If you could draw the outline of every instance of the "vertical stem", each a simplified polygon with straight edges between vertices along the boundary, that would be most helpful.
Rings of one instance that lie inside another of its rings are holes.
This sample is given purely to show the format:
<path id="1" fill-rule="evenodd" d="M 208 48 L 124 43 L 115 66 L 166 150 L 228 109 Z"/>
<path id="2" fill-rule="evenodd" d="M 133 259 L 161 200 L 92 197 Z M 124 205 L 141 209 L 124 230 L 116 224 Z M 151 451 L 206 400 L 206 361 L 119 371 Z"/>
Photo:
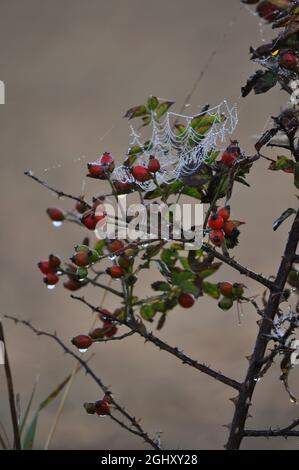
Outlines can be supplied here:
<path id="1" fill-rule="evenodd" d="M 15 403 L 15 398 L 13 382 L 7 350 L 4 335 L 4 331 L 2 322 L 0 320 L 0 341 L 2 341 L 5 349 L 4 354 L 4 365 L 5 371 L 8 390 L 9 399 L 11 415 L 13 429 L 14 437 L 14 446 L 16 450 L 21 450 L 21 444 L 17 414 Z"/>
<path id="2" fill-rule="evenodd" d="M 250 361 L 246 376 L 239 394 L 227 444 L 226 449 L 231 450 L 235 450 L 239 449 L 244 435 L 244 429 L 251 401 L 260 372 L 263 364 L 262 361 L 264 357 L 272 326 L 272 322 L 277 312 L 280 302 L 280 296 L 278 293 L 283 291 L 296 253 L 299 239 L 299 209 L 295 219 L 291 228 L 285 250 L 277 274 L 274 284 L 277 290 L 276 291 L 270 290 L 270 296 L 264 311 L 264 316 L 261 322 L 255 345 Z"/>

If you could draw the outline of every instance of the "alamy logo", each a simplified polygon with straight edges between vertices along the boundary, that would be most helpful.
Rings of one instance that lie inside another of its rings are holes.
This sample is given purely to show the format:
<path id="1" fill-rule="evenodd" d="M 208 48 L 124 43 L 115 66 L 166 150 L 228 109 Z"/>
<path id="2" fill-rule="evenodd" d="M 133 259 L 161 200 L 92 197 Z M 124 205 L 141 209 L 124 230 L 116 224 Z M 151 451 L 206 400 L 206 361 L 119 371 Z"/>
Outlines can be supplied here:
<path id="1" fill-rule="evenodd" d="M 0 365 L 3 365 L 5 362 L 5 352 L 4 345 L 3 341 L 0 341 Z"/>
<path id="2" fill-rule="evenodd" d="M 5 104 L 5 86 L 4 82 L 0 80 L 0 104 Z"/>

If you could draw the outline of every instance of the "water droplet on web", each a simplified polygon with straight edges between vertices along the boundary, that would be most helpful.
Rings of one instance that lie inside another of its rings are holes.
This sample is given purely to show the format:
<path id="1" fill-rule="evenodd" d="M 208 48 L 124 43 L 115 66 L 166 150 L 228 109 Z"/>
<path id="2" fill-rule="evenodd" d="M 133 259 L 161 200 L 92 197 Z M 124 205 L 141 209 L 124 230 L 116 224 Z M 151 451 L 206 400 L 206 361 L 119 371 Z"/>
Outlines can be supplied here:
<path id="1" fill-rule="evenodd" d="M 47 285 L 47 288 L 50 290 L 52 290 L 57 286 L 53 285 Z"/>
<path id="2" fill-rule="evenodd" d="M 57 228 L 58 226 L 59 228 L 62 224 L 62 221 L 52 221 L 52 225 Z"/>
<path id="3" fill-rule="evenodd" d="M 79 352 L 83 354 L 84 353 L 87 351 L 87 348 L 83 349 L 84 348 L 80 349 L 79 348 Z"/>
<path id="4" fill-rule="evenodd" d="M 109 259 L 112 261 L 115 261 L 116 259 L 116 255 L 112 255 L 110 257 L 109 255 Z"/>

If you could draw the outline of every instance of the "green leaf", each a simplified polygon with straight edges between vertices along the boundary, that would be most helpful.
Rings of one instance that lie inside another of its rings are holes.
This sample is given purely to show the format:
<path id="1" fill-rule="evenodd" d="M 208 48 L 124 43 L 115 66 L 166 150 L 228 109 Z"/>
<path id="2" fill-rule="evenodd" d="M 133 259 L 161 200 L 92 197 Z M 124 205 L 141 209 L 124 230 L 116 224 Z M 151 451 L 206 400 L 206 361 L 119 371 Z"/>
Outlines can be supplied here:
<path id="1" fill-rule="evenodd" d="M 99 240 L 95 243 L 94 248 L 98 253 L 99 255 L 103 255 L 103 250 L 106 245 L 106 241 L 104 240 Z"/>
<path id="2" fill-rule="evenodd" d="M 136 154 L 132 154 L 124 161 L 123 165 L 127 167 L 132 167 L 136 161 L 137 160 L 137 156 Z"/>
<path id="3" fill-rule="evenodd" d="M 142 259 L 149 259 L 153 257 L 159 253 L 161 249 L 161 248 L 164 244 L 164 242 L 162 241 L 155 245 L 154 244 L 150 245 L 146 248 L 145 252 L 142 257 Z"/>
<path id="4" fill-rule="evenodd" d="M 32 450 L 33 448 L 37 425 L 39 414 L 39 409 L 35 414 L 26 432 L 22 445 L 22 449 L 25 450 Z"/>
<path id="5" fill-rule="evenodd" d="M 294 179 L 294 183 L 297 189 L 298 188 L 299 190 L 299 162 L 296 162 L 295 166 Z"/>
<path id="6" fill-rule="evenodd" d="M 164 101 L 159 104 L 156 110 L 156 115 L 157 119 L 160 119 L 168 110 L 174 103 L 174 101 Z"/>
<path id="7" fill-rule="evenodd" d="M 188 259 L 185 257 L 180 256 L 179 259 L 180 262 L 183 268 L 183 269 L 188 270 L 190 270 L 190 265 L 189 267 Z"/>
<path id="8" fill-rule="evenodd" d="M 172 267 L 175 265 L 178 258 L 178 254 L 176 250 L 168 248 L 169 249 L 163 249 L 160 256 L 162 261 L 168 265 L 166 266 Z"/>
<path id="9" fill-rule="evenodd" d="M 145 116 L 143 117 L 142 118 L 143 123 L 142 126 L 144 127 L 150 124 L 152 119 L 152 117 L 150 116 Z"/>
<path id="10" fill-rule="evenodd" d="M 223 264 L 219 262 L 220 263 L 215 262 L 205 269 L 204 269 L 198 273 L 199 277 L 202 279 L 206 278 L 216 273 L 221 266 Z"/>
<path id="11" fill-rule="evenodd" d="M 182 292 L 187 293 L 198 294 L 199 290 L 195 284 L 194 285 L 195 276 L 192 272 L 188 271 L 184 271 L 178 272 L 174 271 L 172 274 L 172 280 L 173 284 L 179 287 Z"/>
<path id="12" fill-rule="evenodd" d="M 296 214 L 296 211 L 292 208 L 288 208 L 287 210 L 283 212 L 279 218 L 275 220 L 275 221 L 273 224 L 273 230 L 276 231 L 283 222 L 289 217 L 294 214 Z"/>
<path id="13" fill-rule="evenodd" d="M 237 176 L 233 179 L 236 179 L 234 180 L 248 187 L 250 187 L 250 184 L 245 180 L 247 179 L 240 177 L 242 176 Z"/>
<path id="14" fill-rule="evenodd" d="M 220 295 L 219 289 L 218 288 L 216 284 L 213 284 L 205 281 L 205 282 L 202 283 L 202 288 L 204 293 L 215 299 L 218 299 Z"/>
<path id="15" fill-rule="evenodd" d="M 127 154 L 129 156 L 135 155 L 143 153 L 143 147 L 139 146 L 133 146 L 128 149 Z"/>
<path id="16" fill-rule="evenodd" d="M 130 120 L 134 118 L 144 116 L 147 114 L 147 110 L 145 105 L 139 105 L 141 106 L 136 106 L 129 109 L 124 116 Z"/>
<path id="17" fill-rule="evenodd" d="M 153 290 L 158 291 L 163 291 L 165 292 L 170 291 L 170 287 L 168 283 L 164 281 L 157 281 L 153 283 L 152 282 L 151 286 Z"/>
<path id="18" fill-rule="evenodd" d="M 257 70 L 254 75 L 250 76 L 246 84 L 242 89 L 242 96 L 245 97 L 254 89 L 255 94 L 259 94 L 264 93 L 271 89 L 276 84 L 278 79 L 277 75 L 274 71 L 270 70 L 262 71 L 264 70 Z"/>
<path id="19" fill-rule="evenodd" d="M 154 111 L 157 107 L 159 104 L 158 98 L 152 95 L 150 95 L 147 101 L 147 107 L 150 111 Z"/>
<path id="20" fill-rule="evenodd" d="M 196 199 L 201 199 L 202 195 L 202 194 L 199 189 L 199 188 L 188 186 L 184 186 L 182 192 L 183 194 L 187 195 Z"/>
<path id="21" fill-rule="evenodd" d="M 150 200 L 155 199 L 161 197 L 162 193 L 161 188 L 158 188 L 152 191 L 147 192 L 144 196 L 145 199 Z"/>
<path id="22" fill-rule="evenodd" d="M 152 321 L 156 313 L 156 312 L 152 304 L 145 304 L 141 306 L 140 310 L 140 314 L 143 319 L 148 321 Z"/>
<path id="23" fill-rule="evenodd" d="M 285 156 L 278 156 L 276 161 L 271 162 L 269 168 L 270 170 L 274 171 L 278 170 L 282 170 L 292 172 L 294 171 L 294 165 L 295 167 L 294 161 Z"/>
<path id="24" fill-rule="evenodd" d="M 22 435 L 24 428 L 26 424 L 27 420 L 31 407 L 36 390 L 38 383 L 38 379 L 36 379 L 26 408 L 24 415 L 22 418 L 20 425 L 20 435 Z"/>
<path id="25" fill-rule="evenodd" d="M 26 432 L 23 440 L 22 447 L 25 450 L 33 450 L 34 441 L 36 433 L 39 414 L 48 404 L 52 402 L 52 401 L 63 389 L 72 378 L 72 374 L 69 374 L 46 398 L 46 399 L 41 402 L 30 423 Z M 78 366 L 75 373 L 78 373 L 82 366 Z"/>

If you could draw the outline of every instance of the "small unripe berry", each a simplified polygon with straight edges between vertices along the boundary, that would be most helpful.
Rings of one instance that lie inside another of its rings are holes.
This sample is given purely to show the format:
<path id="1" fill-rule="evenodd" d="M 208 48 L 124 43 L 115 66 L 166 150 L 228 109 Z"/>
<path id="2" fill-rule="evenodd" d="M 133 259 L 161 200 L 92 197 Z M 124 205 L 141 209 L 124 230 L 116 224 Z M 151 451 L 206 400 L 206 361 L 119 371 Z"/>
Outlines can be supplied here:
<path id="1" fill-rule="evenodd" d="M 152 173 L 155 173 L 159 171 L 160 169 L 160 163 L 158 159 L 153 156 L 151 156 L 149 160 L 148 167 L 148 171 Z"/>
<path id="2" fill-rule="evenodd" d="M 125 255 L 129 257 L 133 257 L 137 255 L 139 250 L 137 246 L 133 247 L 134 246 L 131 246 L 127 248 L 124 252 Z"/>
<path id="3" fill-rule="evenodd" d="M 293 287 L 297 289 L 299 289 L 299 271 L 295 270 L 297 269 L 292 269 L 289 274 L 288 277 L 288 283 Z"/>
<path id="4" fill-rule="evenodd" d="M 80 350 L 86 350 L 91 346 L 93 342 L 90 336 L 84 335 L 79 335 L 71 339 L 72 344 L 78 348 Z"/>
<path id="5" fill-rule="evenodd" d="M 178 298 L 178 303 L 184 308 L 191 308 L 194 304 L 195 301 L 194 296 L 188 293 L 181 293 L 179 297 Z"/>
<path id="6" fill-rule="evenodd" d="M 123 268 L 117 265 L 114 265 L 114 266 L 107 268 L 106 272 L 113 278 L 116 279 L 120 278 L 124 276 L 124 273 Z"/>
<path id="7" fill-rule="evenodd" d="M 121 267 L 125 269 L 129 268 L 131 264 L 131 259 L 124 255 L 120 255 L 118 259 L 118 263 Z"/>
<path id="8" fill-rule="evenodd" d="M 94 403 L 90 403 L 86 402 L 87 403 L 83 403 L 85 404 L 83 405 L 85 409 L 88 414 L 95 414 L 96 410 L 95 408 L 96 408 Z"/>
<path id="9" fill-rule="evenodd" d="M 143 182 L 149 179 L 149 172 L 147 168 L 143 166 L 139 165 L 138 165 L 132 168 L 132 174 L 136 181 Z"/>
<path id="10" fill-rule="evenodd" d="M 223 227 L 224 221 L 222 217 L 219 214 L 215 213 L 211 215 L 208 221 L 208 227 L 214 230 L 219 230 Z"/>
<path id="11" fill-rule="evenodd" d="M 224 240 L 224 235 L 222 231 L 220 230 L 212 230 L 210 233 L 210 239 L 212 243 L 216 246 L 221 246 Z"/>
<path id="12" fill-rule="evenodd" d="M 241 298 L 244 294 L 244 286 L 243 284 L 235 283 L 233 286 L 232 293 L 235 299 L 236 298 Z"/>
<path id="13" fill-rule="evenodd" d="M 88 275 L 88 269 L 85 267 L 78 267 L 77 271 L 76 272 L 77 278 L 80 280 L 84 280 Z"/>
<path id="14" fill-rule="evenodd" d="M 47 211 L 46 211 L 50 219 L 55 222 L 62 222 L 65 218 L 65 216 L 62 210 L 58 208 L 48 208 Z"/>
<path id="15" fill-rule="evenodd" d="M 230 216 L 230 206 L 224 206 L 226 207 L 219 208 L 217 212 L 217 213 L 224 221 L 224 222 L 228 220 Z"/>
<path id="16" fill-rule="evenodd" d="M 222 282 L 218 284 L 219 290 L 221 294 L 225 297 L 232 297 L 233 293 L 233 285 L 229 282 Z"/>
<path id="17" fill-rule="evenodd" d="M 224 297 L 218 302 L 218 306 L 223 310 L 229 310 L 233 305 L 233 299 L 228 297 Z"/>

